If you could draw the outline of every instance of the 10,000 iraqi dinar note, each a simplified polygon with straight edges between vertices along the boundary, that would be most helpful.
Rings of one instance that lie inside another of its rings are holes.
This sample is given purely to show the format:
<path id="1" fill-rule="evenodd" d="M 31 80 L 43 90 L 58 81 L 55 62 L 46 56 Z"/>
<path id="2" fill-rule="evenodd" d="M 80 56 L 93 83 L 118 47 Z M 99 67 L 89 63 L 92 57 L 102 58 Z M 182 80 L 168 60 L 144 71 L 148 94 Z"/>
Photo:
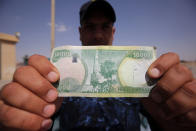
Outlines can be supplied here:
<path id="1" fill-rule="evenodd" d="M 145 74 L 147 70 L 150 65 L 155 59 L 155 47 L 139 46 L 64 46 L 60 47 L 54 48 L 52 53 L 51 60 L 60 73 L 60 82 L 56 85 L 60 96 L 99 97 L 147 97 L 152 87 L 146 85 Z"/>

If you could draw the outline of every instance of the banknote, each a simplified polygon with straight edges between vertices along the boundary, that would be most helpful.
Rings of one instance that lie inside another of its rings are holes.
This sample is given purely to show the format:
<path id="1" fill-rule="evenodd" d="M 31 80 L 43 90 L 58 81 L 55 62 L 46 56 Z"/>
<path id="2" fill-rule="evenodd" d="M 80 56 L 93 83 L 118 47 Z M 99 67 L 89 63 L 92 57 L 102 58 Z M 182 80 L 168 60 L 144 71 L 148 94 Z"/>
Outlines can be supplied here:
<path id="1" fill-rule="evenodd" d="M 60 73 L 60 80 L 54 85 L 58 88 L 59 96 L 68 97 L 68 96 L 79 97 L 144 97 L 148 96 L 152 86 L 148 86 L 145 79 L 145 74 L 147 70 L 151 63 L 155 60 L 156 56 L 156 52 L 154 47 L 144 46 L 63 46 L 61 47 L 54 48 L 51 57 L 51 61 Z"/>

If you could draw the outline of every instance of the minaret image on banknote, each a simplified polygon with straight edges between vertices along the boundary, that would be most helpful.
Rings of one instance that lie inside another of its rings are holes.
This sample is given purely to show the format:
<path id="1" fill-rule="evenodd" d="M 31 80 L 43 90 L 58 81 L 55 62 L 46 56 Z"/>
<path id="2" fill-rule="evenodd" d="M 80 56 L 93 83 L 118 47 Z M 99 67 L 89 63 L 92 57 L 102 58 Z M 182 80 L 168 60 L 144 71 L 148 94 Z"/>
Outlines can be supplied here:
<path id="1" fill-rule="evenodd" d="M 93 69 L 93 73 L 91 75 L 91 84 L 92 84 L 94 88 L 98 86 L 99 84 L 99 82 L 100 84 L 102 80 L 103 82 L 104 77 L 103 79 L 103 75 L 102 77 L 99 72 L 100 72 L 100 66 L 98 62 L 98 50 L 96 50 L 94 60 Z"/>
<path id="2" fill-rule="evenodd" d="M 117 77 L 113 77 L 114 75 L 116 76 L 116 70 L 114 70 L 115 63 L 110 60 L 112 59 L 105 59 L 102 61 L 99 60 L 99 56 L 102 55 L 98 53 L 100 53 L 99 51 L 101 50 L 96 50 L 95 57 L 94 56 L 93 72 L 91 75 L 91 84 L 96 91 L 96 89 L 99 90 L 106 91 L 106 93 L 108 89 L 113 88 L 111 87 L 113 82 L 116 83 L 116 79 L 112 79 Z"/>
<path id="3" fill-rule="evenodd" d="M 99 70 L 98 61 L 98 50 L 96 50 L 94 61 L 94 64 L 93 67 L 94 65 L 93 72 L 94 73 L 98 74 Z"/>
<path id="4" fill-rule="evenodd" d="M 103 79 L 105 78 L 100 74 L 100 68 L 101 64 L 99 64 L 99 58 L 98 53 L 99 53 L 97 49 L 96 51 L 95 58 L 95 62 L 94 66 L 95 72 L 98 78 L 99 83 L 101 83 L 107 79 Z"/>

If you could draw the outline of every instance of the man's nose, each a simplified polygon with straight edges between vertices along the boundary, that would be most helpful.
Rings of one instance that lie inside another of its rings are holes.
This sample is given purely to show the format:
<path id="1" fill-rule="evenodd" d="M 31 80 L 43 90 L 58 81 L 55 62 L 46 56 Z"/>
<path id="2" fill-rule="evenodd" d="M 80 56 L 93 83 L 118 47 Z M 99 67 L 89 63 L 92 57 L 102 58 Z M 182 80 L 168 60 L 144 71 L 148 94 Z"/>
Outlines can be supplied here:
<path id="1" fill-rule="evenodd" d="M 98 40 L 102 40 L 103 38 L 103 33 L 102 29 L 98 28 L 96 28 L 93 33 L 94 34 L 94 38 Z"/>

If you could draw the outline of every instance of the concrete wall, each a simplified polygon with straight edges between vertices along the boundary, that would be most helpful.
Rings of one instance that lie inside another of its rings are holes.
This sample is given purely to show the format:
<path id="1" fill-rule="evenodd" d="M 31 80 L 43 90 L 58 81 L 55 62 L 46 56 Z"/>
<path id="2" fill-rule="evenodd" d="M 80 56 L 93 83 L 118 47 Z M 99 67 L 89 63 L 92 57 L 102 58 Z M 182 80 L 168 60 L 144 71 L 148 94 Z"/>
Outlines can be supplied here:
<path id="1" fill-rule="evenodd" d="M 14 72 L 16 68 L 16 56 L 15 43 L 11 42 L 3 42 L 3 40 L 0 44 L 0 58 L 1 56 L 0 63 L 1 67 L 0 68 L 0 79 L 3 80 L 11 80 Z"/>
<path id="2" fill-rule="evenodd" d="M 17 42 L 18 42 L 18 38 L 15 36 L 3 33 L 0 33 L 0 80 L 12 80 L 13 74 L 16 68 L 16 51 L 15 47 Z"/>

